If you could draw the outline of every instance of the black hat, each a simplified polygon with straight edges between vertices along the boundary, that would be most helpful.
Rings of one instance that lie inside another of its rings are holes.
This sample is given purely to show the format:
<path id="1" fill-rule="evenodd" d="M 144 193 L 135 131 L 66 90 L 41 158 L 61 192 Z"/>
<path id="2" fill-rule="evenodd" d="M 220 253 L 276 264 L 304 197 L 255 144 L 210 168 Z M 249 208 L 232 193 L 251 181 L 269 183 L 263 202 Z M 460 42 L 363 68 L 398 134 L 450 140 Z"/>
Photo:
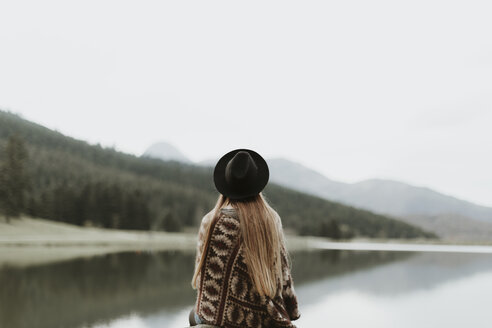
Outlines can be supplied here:
<path id="1" fill-rule="evenodd" d="M 214 170 L 214 182 L 217 190 L 223 195 L 233 199 L 241 199 L 257 195 L 264 189 L 269 179 L 269 170 L 266 162 L 263 157 L 254 151 L 247 149 L 236 149 L 224 155 L 217 163 Z"/>

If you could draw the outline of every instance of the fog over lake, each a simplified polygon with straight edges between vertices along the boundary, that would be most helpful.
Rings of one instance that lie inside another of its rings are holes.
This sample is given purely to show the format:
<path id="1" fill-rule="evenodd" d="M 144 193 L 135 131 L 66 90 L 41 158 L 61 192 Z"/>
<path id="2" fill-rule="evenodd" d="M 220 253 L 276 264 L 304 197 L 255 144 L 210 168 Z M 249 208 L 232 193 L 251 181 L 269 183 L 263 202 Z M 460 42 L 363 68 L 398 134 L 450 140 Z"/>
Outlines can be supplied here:
<path id="1" fill-rule="evenodd" d="M 488 295 L 492 295 L 492 254 L 333 250 L 314 250 L 292 253 L 293 273 L 302 317 L 295 323 L 300 327 L 328 326 L 345 327 L 489 327 Z M 49 264 L 18 267 L 0 267 L 0 327 L 19 328 L 29 327 L 106 328 L 131 328 L 186 327 L 188 311 L 194 302 L 196 292 L 190 288 L 194 252 L 168 251 L 164 252 L 127 252 L 73 260 Z"/>

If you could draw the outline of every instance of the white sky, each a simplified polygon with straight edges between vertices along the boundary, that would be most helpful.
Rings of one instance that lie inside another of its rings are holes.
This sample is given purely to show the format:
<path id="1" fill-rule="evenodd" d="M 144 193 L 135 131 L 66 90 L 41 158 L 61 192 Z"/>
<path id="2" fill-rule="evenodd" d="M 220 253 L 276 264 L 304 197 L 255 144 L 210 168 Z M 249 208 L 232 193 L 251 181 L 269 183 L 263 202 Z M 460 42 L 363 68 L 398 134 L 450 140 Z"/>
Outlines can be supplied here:
<path id="1" fill-rule="evenodd" d="M 162 140 L 172 143 L 194 160 L 218 157 L 231 149 L 243 147 L 255 149 L 266 157 L 285 157 L 305 164 L 336 180 L 351 182 L 369 178 L 390 178 L 426 187 L 492 207 L 492 3 L 488 1 L 415 1 L 120 1 L 15 1 L 0 2 L 0 107 L 22 114 L 26 118 L 71 136 L 139 155 L 152 143 Z"/>

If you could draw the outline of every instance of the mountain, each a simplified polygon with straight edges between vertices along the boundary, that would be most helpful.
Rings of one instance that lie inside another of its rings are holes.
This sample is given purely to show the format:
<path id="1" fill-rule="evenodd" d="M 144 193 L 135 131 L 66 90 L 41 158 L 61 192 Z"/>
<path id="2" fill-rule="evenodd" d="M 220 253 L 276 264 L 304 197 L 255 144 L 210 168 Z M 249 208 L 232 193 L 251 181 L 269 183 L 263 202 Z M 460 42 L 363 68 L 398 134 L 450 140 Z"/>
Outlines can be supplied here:
<path id="1" fill-rule="evenodd" d="M 295 162 L 281 158 L 267 159 L 270 170 L 270 180 L 281 185 L 298 190 L 326 198 L 334 199 L 345 193 L 349 186 L 348 184 L 329 179 L 320 173 Z"/>
<path id="2" fill-rule="evenodd" d="M 444 213 L 461 215 L 478 220 L 492 222 L 492 208 L 482 206 L 447 195 L 435 191 L 424 187 L 419 187 L 396 181 L 380 179 L 372 179 L 350 184 L 334 181 L 313 170 L 296 163 L 283 159 L 271 159 L 269 163 L 271 170 L 271 180 L 279 184 L 329 199 L 385 214 L 398 216 L 417 215 L 439 215 Z"/>
<path id="3" fill-rule="evenodd" d="M 144 157 L 150 157 L 160 159 L 166 161 L 176 161 L 190 164 L 192 162 L 175 147 L 169 143 L 165 142 L 159 142 L 155 143 L 149 147 L 147 149 L 141 156 Z"/>
<path id="4" fill-rule="evenodd" d="M 418 187 L 395 181 L 378 179 L 370 179 L 350 185 L 349 189 L 342 195 L 337 200 L 379 212 L 400 216 L 407 215 L 437 215 L 445 213 L 452 214 L 456 214 L 487 222 L 492 222 L 492 208 L 482 206 L 447 195 L 435 191 L 425 187 Z"/>
<path id="5" fill-rule="evenodd" d="M 284 159 L 276 158 L 268 161 L 270 167 L 271 181 L 287 187 L 349 205 L 369 210 L 374 212 L 397 217 L 406 222 L 420 226 L 441 236 L 455 240 L 472 240 L 476 238 L 492 240 L 492 234 L 483 233 L 492 231 L 492 208 L 481 206 L 423 187 L 419 187 L 396 181 L 380 179 L 372 179 L 354 183 L 344 183 L 332 180 L 319 173 L 300 164 Z"/>
<path id="6" fill-rule="evenodd" d="M 470 240 L 479 241 L 492 240 L 492 208 L 482 206 L 440 193 L 428 188 L 415 186 L 396 181 L 380 179 L 372 179 L 350 184 L 337 181 L 328 178 L 322 174 L 301 164 L 282 158 L 267 159 L 270 170 L 270 180 L 280 185 L 348 205 L 395 217 L 405 222 L 419 226 L 449 240 L 460 241 Z M 207 159 L 196 164 L 212 168 L 218 159 Z"/>
<path id="7" fill-rule="evenodd" d="M 165 161 L 145 156 L 139 157 L 72 138 L 20 117 L 16 114 L 0 111 L 0 150 L 15 136 L 23 140 L 28 155 L 25 164 L 25 171 L 30 180 L 22 210 L 26 215 L 80 225 L 92 225 L 108 228 L 179 231 L 184 228 L 198 225 L 202 216 L 213 207 L 218 195 L 212 182 L 212 168 L 172 161 Z M 300 192 L 271 183 L 264 191 L 265 196 L 281 216 L 285 229 L 304 235 L 311 235 L 338 238 L 366 237 L 389 238 L 435 238 L 434 234 L 395 219 Z M 0 151 L 0 164 L 4 162 L 5 152 Z"/>

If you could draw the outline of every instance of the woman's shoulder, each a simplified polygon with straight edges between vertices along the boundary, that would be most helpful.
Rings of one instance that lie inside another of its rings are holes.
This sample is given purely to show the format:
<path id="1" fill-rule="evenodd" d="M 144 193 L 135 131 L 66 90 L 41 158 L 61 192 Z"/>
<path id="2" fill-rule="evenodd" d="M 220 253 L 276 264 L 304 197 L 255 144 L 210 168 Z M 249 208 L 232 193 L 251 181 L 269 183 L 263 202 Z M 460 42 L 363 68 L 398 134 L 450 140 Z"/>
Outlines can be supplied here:
<path id="1" fill-rule="evenodd" d="M 213 219 L 213 215 L 212 211 L 210 212 L 209 212 L 203 216 L 200 224 L 199 233 L 199 238 L 202 238 L 205 233 L 210 225 Z"/>

